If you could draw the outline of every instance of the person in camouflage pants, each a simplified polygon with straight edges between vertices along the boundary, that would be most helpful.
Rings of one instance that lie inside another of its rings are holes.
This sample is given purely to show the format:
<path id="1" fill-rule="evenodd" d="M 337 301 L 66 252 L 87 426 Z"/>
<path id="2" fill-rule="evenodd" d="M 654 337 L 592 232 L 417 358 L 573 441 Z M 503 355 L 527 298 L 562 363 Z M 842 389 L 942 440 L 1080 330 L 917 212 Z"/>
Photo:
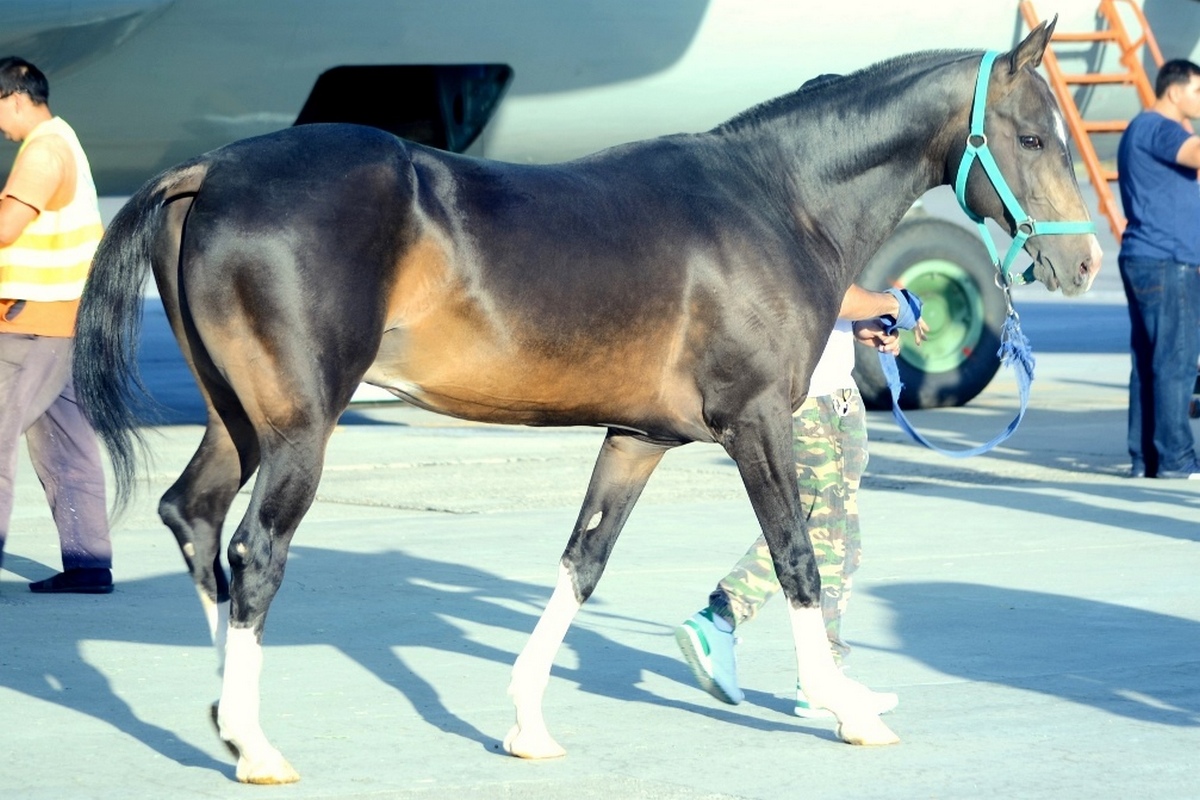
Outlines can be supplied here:
<path id="1" fill-rule="evenodd" d="M 896 327 L 911 329 L 918 344 L 928 328 L 920 320 L 920 300 L 901 288 L 874 293 L 853 285 L 843 300 L 838 320 L 810 380 L 809 395 L 793 415 L 793 444 L 801 503 L 807 515 L 807 530 L 814 548 L 821 584 L 820 604 L 833 657 L 839 665 L 851 649 L 841 633 L 841 623 L 851 592 L 853 576 L 860 563 L 861 546 L 857 494 L 867 462 L 867 439 L 864 404 L 852 376 L 855 340 L 892 353 L 899 349 Z M 745 696 L 737 682 L 734 629 L 754 616 L 780 588 L 765 538 L 761 536 L 709 595 L 708 605 L 677 627 L 674 636 L 700 687 L 721 701 L 737 705 Z M 828 710 L 812 707 L 797 686 L 795 714 L 806 717 L 829 716 Z M 894 708 L 898 700 L 893 693 L 870 693 L 878 714 Z"/>
<path id="2" fill-rule="evenodd" d="M 815 550 L 821 581 L 821 603 L 827 634 L 835 660 L 839 662 L 851 649 L 841 637 L 841 620 L 851 593 L 852 577 L 860 562 L 862 544 L 856 495 L 868 460 L 865 409 L 857 388 L 845 388 L 826 395 L 807 398 L 793 416 L 793 442 L 802 506 L 807 510 L 808 532 Z M 735 627 L 753 618 L 761 607 L 780 589 L 765 537 L 761 535 L 710 595 L 709 608 Z"/>

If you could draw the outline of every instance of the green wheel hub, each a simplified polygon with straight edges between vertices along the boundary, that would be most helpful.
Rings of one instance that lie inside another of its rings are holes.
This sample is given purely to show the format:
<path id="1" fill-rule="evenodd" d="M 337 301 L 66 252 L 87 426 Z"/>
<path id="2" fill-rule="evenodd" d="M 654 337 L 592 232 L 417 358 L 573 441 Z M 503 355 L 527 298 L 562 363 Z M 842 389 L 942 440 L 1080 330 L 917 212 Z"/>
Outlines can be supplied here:
<path id="1" fill-rule="evenodd" d="M 979 343 L 984 327 L 985 311 L 983 301 L 975 283 L 964 269 L 952 261 L 931 259 L 916 263 L 903 272 L 897 283 L 919 296 L 923 303 L 922 318 L 929 327 L 928 336 L 920 346 L 916 345 L 912 332 L 903 330 L 900 358 L 922 372 L 931 373 L 945 372 L 956 368 L 970 357 Z"/>

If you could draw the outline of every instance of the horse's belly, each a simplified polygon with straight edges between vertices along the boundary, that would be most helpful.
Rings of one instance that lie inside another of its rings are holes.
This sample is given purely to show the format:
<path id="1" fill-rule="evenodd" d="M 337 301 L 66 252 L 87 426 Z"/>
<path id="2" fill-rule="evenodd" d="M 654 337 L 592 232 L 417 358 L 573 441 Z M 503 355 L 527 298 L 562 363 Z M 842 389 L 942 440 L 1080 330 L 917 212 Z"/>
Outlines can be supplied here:
<path id="1" fill-rule="evenodd" d="M 564 357 L 528 351 L 513 344 L 480 337 L 470 341 L 450 335 L 423 337 L 418 332 L 397 330 L 385 335 L 375 362 L 364 377 L 366 382 L 388 389 L 400 397 L 429 410 L 471 420 L 494 423 L 540 425 L 595 425 L 619 427 L 654 435 L 671 436 L 693 440 L 710 438 L 701 418 L 701 399 L 693 381 L 652 354 L 649 347 L 642 355 L 598 352 L 590 357 Z"/>

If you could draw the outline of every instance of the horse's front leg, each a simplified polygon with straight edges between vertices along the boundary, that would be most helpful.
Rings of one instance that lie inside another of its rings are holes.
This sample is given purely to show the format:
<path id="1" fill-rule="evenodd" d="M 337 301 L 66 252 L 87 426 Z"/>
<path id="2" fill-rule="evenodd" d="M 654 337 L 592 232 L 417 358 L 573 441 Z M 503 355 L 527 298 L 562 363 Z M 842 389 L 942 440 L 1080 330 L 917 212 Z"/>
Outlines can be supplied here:
<path id="1" fill-rule="evenodd" d="M 812 705 L 828 708 L 838 718 L 838 735 L 849 744 L 878 745 L 895 743 L 900 739 L 878 718 L 876 695 L 864 686 L 845 677 L 833 661 L 820 606 L 821 584 L 814 551 L 809 538 L 797 484 L 792 450 L 790 413 L 782 397 L 775 402 L 761 398 L 755 408 L 747 409 L 720 439 L 737 465 L 769 547 L 783 594 L 788 598 L 801 688 Z"/>
<path id="2" fill-rule="evenodd" d="M 504 739 L 504 749 L 512 755 L 527 758 L 553 758 L 565 755 L 565 751 L 550 735 L 543 718 L 542 703 L 553 660 L 578 610 L 595 589 L 618 535 L 652 472 L 670 445 L 650 443 L 610 430 L 600 451 L 579 516 L 561 560 L 558 580 L 549 602 L 528 641 L 514 664 L 509 691 L 516 708 L 516 723 Z"/>

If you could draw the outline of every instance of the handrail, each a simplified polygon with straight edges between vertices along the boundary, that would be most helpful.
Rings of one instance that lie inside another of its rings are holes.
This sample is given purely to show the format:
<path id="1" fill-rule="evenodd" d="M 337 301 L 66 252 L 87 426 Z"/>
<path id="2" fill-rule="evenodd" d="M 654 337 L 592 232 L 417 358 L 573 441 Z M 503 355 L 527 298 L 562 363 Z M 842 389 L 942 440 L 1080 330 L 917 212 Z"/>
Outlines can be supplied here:
<path id="1" fill-rule="evenodd" d="M 1071 85 L 1130 85 L 1136 90 L 1141 107 L 1147 108 L 1155 102 L 1155 95 L 1142 62 L 1142 47 L 1147 48 L 1158 67 L 1163 64 L 1163 56 L 1141 7 L 1133 0 L 1100 0 L 1097 12 L 1098 27 L 1095 31 L 1053 33 L 1050 42 L 1092 42 L 1101 46 L 1110 42 L 1118 48 L 1124 72 L 1106 73 L 1064 74 L 1052 47 L 1048 46 L 1043 57 L 1043 64 L 1051 85 L 1058 99 L 1067 125 L 1097 196 L 1100 210 L 1108 219 L 1114 237 L 1120 242 L 1126 222 L 1110 184 L 1117 179 L 1117 171 L 1101 166 L 1090 133 L 1113 133 L 1123 131 L 1127 121 L 1085 121 L 1071 91 Z M 1022 0 L 1018 6 L 1025 22 L 1032 29 L 1041 22 L 1030 0 Z M 1136 39 L 1132 38 L 1118 7 L 1118 2 L 1128 6 L 1141 33 Z"/>

